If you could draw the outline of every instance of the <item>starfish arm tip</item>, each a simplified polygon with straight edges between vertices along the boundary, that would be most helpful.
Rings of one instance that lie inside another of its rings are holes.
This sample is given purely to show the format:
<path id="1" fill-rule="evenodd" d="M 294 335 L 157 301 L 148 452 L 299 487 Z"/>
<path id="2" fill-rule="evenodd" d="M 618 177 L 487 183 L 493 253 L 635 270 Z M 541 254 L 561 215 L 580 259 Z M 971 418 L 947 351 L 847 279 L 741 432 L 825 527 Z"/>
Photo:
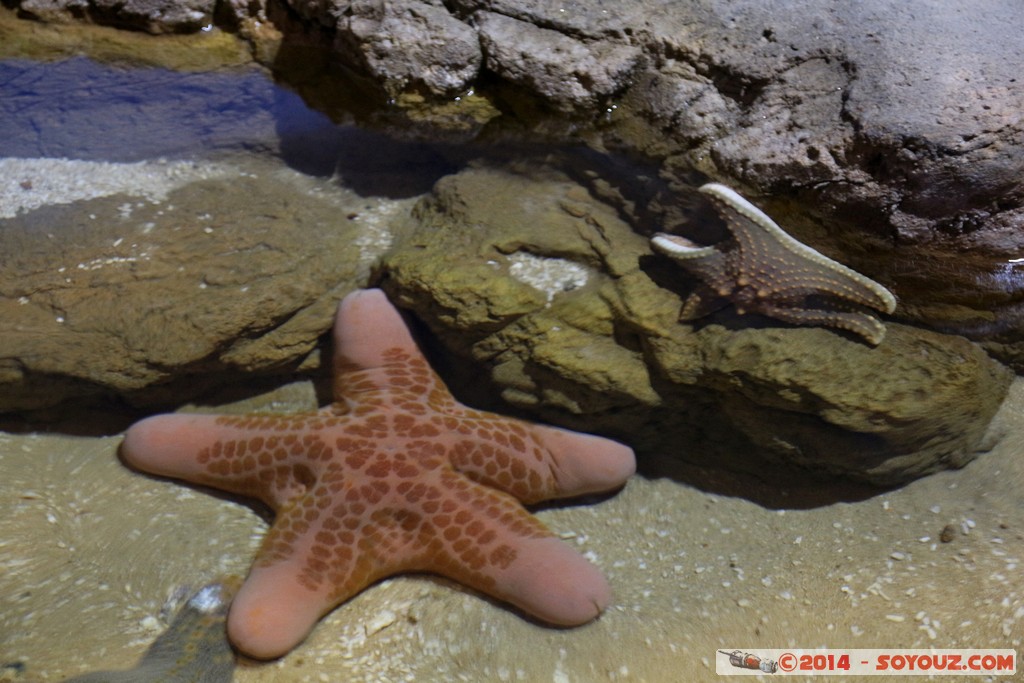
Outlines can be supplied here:
<path id="1" fill-rule="evenodd" d="M 529 614 L 547 623 L 559 626 L 578 626 L 597 618 L 612 601 L 611 588 L 602 573 L 592 564 L 560 539 L 549 537 L 530 540 L 530 551 L 523 560 L 509 567 L 508 575 L 502 581 L 510 594 L 504 598 Z"/>
<path id="2" fill-rule="evenodd" d="M 897 298 L 895 296 L 889 289 L 871 280 L 879 289 L 877 293 L 881 301 L 882 305 L 877 308 L 887 314 L 891 314 L 895 312 L 898 304 Z"/>
<path id="3" fill-rule="evenodd" d="M 228 636 L 234 646 L 245 655 L 262 660 L 276 659 L 289 652 L 306 638 L 322 615 L 333 606 L 322 592 L 309 590 L 297 582 L 285 563 L 265 567 L 255 568 L 237 594 L 230 608 L 227 625 Z"/>
<path id="4" fill-rule="evenodd" d="M 730 214 L 738 214 L 773 233 L 780 233 L 790 240 L 794 239 L 787 234 L 766 214 L 748 200 L 733 189 L 718 183 L 707 183 L 699 188 L 700 192 L 707 195 L 713 199 L 715 208 L 727 220 Z"/>
<path id="5" fill-rule="evenodd" d="M 712 246 L 701 247 L 680 236 L 666 233 L 656 233 L 650 240 L 651 245 L 654 250 L 677 260 L 688 260 L 705 258 L 717 253 L 717 249 Z"/>
<path id="6" fill-rule="evenodd" d="M 385 349 L 400 348 L 415 356 L 422 355 L 399 312 L 381 289 L 368 289 L 351 292 L 338 304 L 333 329 L 335 373 L 356 369 L 368 369 L 385 365 L 386 361 L 382 354 Z"/>
<path id="7" fill-rule="evenodd" d="M 193 455 L 207 443 L 208 435 L 205 430 L 216 418 L 210 415 L 162 414 L 146 418 L 132 425 L 126 432 L 120 448 L 120 454 L 125 463 L 138 470 L 157 475 L 188 479 L 198 473 L 200 468 Z"/>
<path id="8" fill-rule="evenodd" d="M 614 440 L 594 435 L 578 433 L 555 427 L 538 425 L 533 427 L 533 432 L 550 455 L 555 473 L 557 490 L 552 494 L 558 496 L 572 496 L 605 491 L 622 486 L 636 471 L 635 454 L 631 448 Z"/>

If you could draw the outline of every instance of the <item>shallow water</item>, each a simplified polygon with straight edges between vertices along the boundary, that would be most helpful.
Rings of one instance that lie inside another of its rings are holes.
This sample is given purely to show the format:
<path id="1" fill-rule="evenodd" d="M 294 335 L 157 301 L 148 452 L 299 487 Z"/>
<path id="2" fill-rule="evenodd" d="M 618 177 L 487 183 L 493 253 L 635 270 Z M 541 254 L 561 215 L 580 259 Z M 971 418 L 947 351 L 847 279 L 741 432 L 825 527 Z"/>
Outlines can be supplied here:
<path id="1" fill-rule="evenodd" d="M 168 157 L 177 157 L 241 148 L 274 147 L 284 149 L 300 146 L 305 156 L 319 149 L 307 141 L 322 137 L 328 154 L 335 128 L 327 117 L 307 109 L 298 96 L 273 84 L 263 71 L 254 67 L 194 73 L 178 72 L 160 68 L 120 68 L 96 62 L 84 56 L 48 63 L 23 60 L 0 60 L 0 121 L 6 134 L 0 142 L 0 156 L 66 158 L 119 162 Z"/>
<path id="2" fill-rule="evenodd" d="M 362 193 L 409 196 L 428 190 L 434 179 L 451 170 L 451 165 L 427 145 L 400 143 L 352 125 L 337 125 L 325 115 L 310 109 L 296 93 L 274 83 L 266 71 L 256 66 L 199 72 L 179 72 L 161 68 L 128 68 L 95 62 L 85 56 L 45 63 L 16 59 L 0 60 L 0 126 L 5 134 L 0 140 L 0 157 L 68 159 L 114 163 L 161 159 L 208 159 L 239 151 L 272 156 L 297 171 L 316 176 L 339 175 Z"/>

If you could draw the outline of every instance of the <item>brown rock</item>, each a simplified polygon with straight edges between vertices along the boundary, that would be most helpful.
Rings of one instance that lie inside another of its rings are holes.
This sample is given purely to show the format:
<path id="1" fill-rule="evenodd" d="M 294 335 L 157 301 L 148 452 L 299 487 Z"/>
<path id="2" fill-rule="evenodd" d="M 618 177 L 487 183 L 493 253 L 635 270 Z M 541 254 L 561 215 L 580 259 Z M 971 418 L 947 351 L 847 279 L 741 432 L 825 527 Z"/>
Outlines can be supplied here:
<path id="1" fill-rule="evenodd" d="M 130 0 L 126 2 L 117 0 L 23 0 L 17 4 L 21 11 L 34 18 L 50 22 L 65 23 L 85 18 L 96 23 L 146 31 L 155 34 L 193 32 L 212 25 L 215 0 Z"/>
<path id="2" fill-rule="evenodd" d="M 611 208 L 593 199 L 582 187 L 551 171 L 536 176 L 479 168 L 445 178 L 416 210 L 418 229 L 385 259 L 385 287 L 396 301 L 415 310 L 446 345 L 490 368 L 492 383 L 506 401 L 545 420 L 618 436 L 644 453 L 665 453 L 688 462 L 751 471 L 804 469 L 848 476 L 878 484 L 893 484 L 944 467 L 959 467 L 974 457 L 984 431 L 1009 386 L 1011 374 L 968 340 L 891 323 L 885 341 L 876 349 L 831 330 L 789 327 L 766 319 L 725 311 L 692 327 L 676 320 L 685 284 Z"/>
<path id="3" fill-rule="evenodd" d="M 358 215 L 366 201 L 352 199 L 349 207 L 314 192 L 311 184 L 240 176 L 196 182 L 171 193 L 164 202 L 148 202 L 124 195 L 41 208 L 5 221 L 0 236 L 5 254 L 13 254 L 0 274 L 0 398 L 0 411 L 46 408 L 71 398 L 121 395 L 137 403 L 179 401 L 243 375 L 289 372 L 317 360 L 313 353 L 320 335 L 329 328 L 338 299 L 365 282 L 372 249 L 364 224 L 345 215 Z"/>
<path id="4" fill-rule="evenodd" d="M 468 25 L 455 18 L 439 3 L 420 2 L 416 0 L 401 0 L 397 2 L 379 2 L 363 0 L 349 3 L 348 15 L 339 19 L 337 43 L 394 97 L 411 88 L 424 88 L 434 96 L 448 96 L 463 92 L 471 87 L 478 74 L 482 60 L 479 42 L 475 31 Z"/>
<path id="5" fill-rule="evenodd" d="M 498 75 L 568 112 L 592 109 L 626 88 L 642 61 L 642 52 L 635 47 L 608 42 L 584 42 L 559 32 L 500 14 L 483 12 L 476 15 L 475 21 L 486 56 L 486 67 Z"/>

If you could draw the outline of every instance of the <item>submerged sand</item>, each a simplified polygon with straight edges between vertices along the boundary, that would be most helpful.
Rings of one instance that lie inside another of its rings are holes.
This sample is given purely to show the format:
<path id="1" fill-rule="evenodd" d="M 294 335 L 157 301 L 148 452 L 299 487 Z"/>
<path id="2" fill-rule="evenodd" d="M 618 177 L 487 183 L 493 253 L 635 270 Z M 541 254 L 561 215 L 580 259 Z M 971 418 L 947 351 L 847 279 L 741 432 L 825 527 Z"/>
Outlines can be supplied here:
<path id="1" fill-rule="evenodd" d="M 940 473 L 895 490 L 868 495 L 858 489 L 780 491 L 727 477 L 690 472 L 676 478 L 635 476 L 621 492 L 605 500 L 539 511 L 541 518 L 606 572 L 615 592 L 615 602 L 599 620 L 582 628 L 561 630 L 543 627 L 446 581 L 420 576 L 395 577 L 368 590 L 326 616 L 306 642 L 282 660 L 271 663 L 242 662 L 236 682 L 360 681 L 647 681 L 714 680 L 715 650 L 795 647 L 1014 648 L 1020 651 L 1024 624 L 1024 587 L 1019 580 L 1024 548 L 1024 380 L 1018 378 L 989 432 L 993 449 L 962 470 Z M 0 434 L 0 667 L 0 681 L 56 681 L 90 670 L 130 667 L 140 657 L 190 590 L 220 575 L 245 572 L 267 524 L 244 502 L 129 471 L 115 456 L 121 436 L 81 437 L 53 434 Z M 300 382 L 217 411 L 298 411 L 316 405 L 312 385 Z"/>

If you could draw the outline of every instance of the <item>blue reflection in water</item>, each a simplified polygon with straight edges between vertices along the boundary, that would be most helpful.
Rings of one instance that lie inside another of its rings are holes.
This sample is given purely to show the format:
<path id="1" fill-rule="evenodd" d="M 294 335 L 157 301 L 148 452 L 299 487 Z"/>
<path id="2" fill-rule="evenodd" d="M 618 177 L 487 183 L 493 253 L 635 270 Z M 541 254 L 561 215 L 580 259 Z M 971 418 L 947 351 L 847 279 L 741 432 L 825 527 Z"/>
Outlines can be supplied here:
<path id="1" fill-rule="evenodd" d="M 338 129 L 327 117 L 308 108 L 296 94 L 277 86 L 257 69 L 183 73 L 157 68 L 126 69 L 103 65 L 81 56 L 60 62 L 44 63 L 22 60 L 0 60 L 0 156 L 55 157 L 110 161 L 135 161 L 154 158 L 191 156 L 198 152 L 252 147 L 284 152 L 289 147 L 300 156 L 309 156 L 309 165 L 317 167 L 317 159 L 336 157 Z"/>
<path id="2" fill-rule="evenodd" d="M 428 190 L 437 178 L 456 169 L 444 150 L 432 144 L 400 141 L 353 126 L 336 125 L 326 115 L 308 108 L 299 95 L 275 84 L 261 69 L 229 69 L 206 72 L 179 72 L 158 68 L 121 68 L 79 57 L 57 62 L 0 60 L 0 157 L 41 157 L 123 162 L 160 158 L 191 158 L 208 153 L 243 150 L 276 154 L 296 170 L 325 177 L 336 174 L 360 194 L 411 196 Z"/>

